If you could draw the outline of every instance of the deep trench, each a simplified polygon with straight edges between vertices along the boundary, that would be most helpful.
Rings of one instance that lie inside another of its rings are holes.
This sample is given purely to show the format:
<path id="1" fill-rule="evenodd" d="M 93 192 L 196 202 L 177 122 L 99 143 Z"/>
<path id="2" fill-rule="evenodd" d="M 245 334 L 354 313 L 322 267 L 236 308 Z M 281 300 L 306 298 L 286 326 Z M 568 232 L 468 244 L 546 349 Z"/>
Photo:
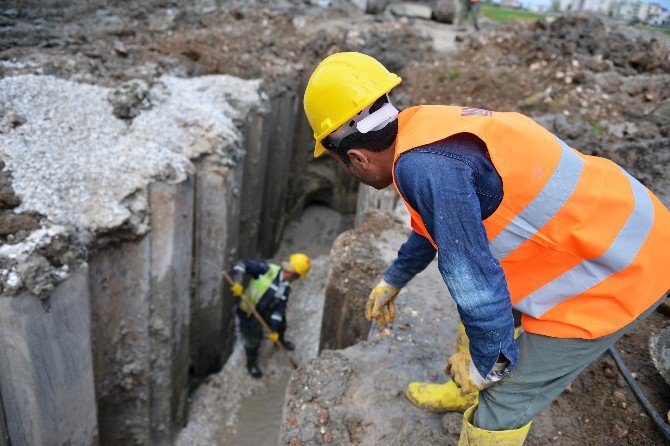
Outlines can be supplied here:
<path id="1" fill-rule="evenodd" d="M 287 362 L 283 357 L 276 358 L 282 365 L 274 375 L 264 378 L 268 381 L 250 396 L 242 401 L 238 414 L 239 418 L 234 431 L 222 438 L 220 445 L 225 446 L 231 445 L 249 446 L 277 444 L 282 417 L 283 404 L 290 373 Z M 342 214 L 322 204 L 314 203 L 306 206 L 301 215 L 287 225 L 279 248 L 272 260 L 276 262 L 285 258 L 291 252 L 303 252 L 315 259 L 329 254 L 330 248 L 337 235 L 353 226 L 353 214 Z M 292 336 L 292 341 L 318 343 L 319 339 L 297 339 Z M 318 302 L 318 307 L 323 305 L 323 295 L 314 295 L 310 297 Z M 325 277 L 305 279 L 319 281 Z M 287 316 L 290 324 L 291 312 Z M 289 329 L 288 334 L 296 331 Z"/>
<path id="2" fill-rule="evenodd" d="M 311 273 L 297 285 L 287 311 L 288 328 L 287 337 L 298 344 L 298 350 L 293 355 L 301 361 L 316 356 L 320 344 L 321 318 L 327 274 L 328 258 L 332 243 L 338 235 L 354 225 L 358 185 L 343 174 L 335 162 L 329 159 L 312 160 L 311 152 L 313 141 L 297 98 L 289 92 L 270 101 L 270 112 L 263 123 L 261 135 L 250 125 L 246 134 L 247 139 L 275 142 L 276 154 L 292 153 L 290 166 L 270 153 L 265 163 L 277 164 L 265 181 L 280 182 L 277 171 L 284 168 L 290 175 L 283 202 L 272 201 L 278 189 L 267 190 L 262 205 L 247 202 L 242 196 L 239 258 L 261 258 L 277 263 L 285 259 L 293 252 L 302 252 L 310 256 L 315 265 Z M 291 370 L 289 363 L 278 351 L 265 343 L 261 350 L 260 364 L 265 374 L 259 382 L 251 382 L 245 368 L 239 328 L 235 326 L 235 344 L 227 346 L 223 354 L 228 357 L 221 370 L 199 376 L 191 375 L 191 391 L 187 424 L 177 437 L 177 444 L 189 444 L 207 441 L 221 446 L 236 445 L 266 445 L 277 444 L 282 417 L 283 402 Z M 229 399 L 233 392 L 242 396 L 230 407 L 221 408 L 227 419 L 211 407 L 221 400 Z M 245 237 L 245 223 L 256 214 L 260 225 L 249 225 L 253 236 Z M 277 208 L 286 213 L 276 220 L 277 227 L 269 227 L 267 215 L 277 215 Z M 256 154 L 251 150 L 245 163 L 257 163 Z M 248 241 L 258 233 L 256 247 Z M 295 133 L 282 133 L 287 127 L 295 129 Z M 308 352 L 299 350 L 301 345 L 309 345 Z M 250 182 L 255 178 L 245 178 L 243 188 Z M 294 117 L 287 116 L 286 110 L 291 110 Z M 297 298 L 302 301 L 292 305 Z M 224 299 L 231 298 L 224 293 Z"/>

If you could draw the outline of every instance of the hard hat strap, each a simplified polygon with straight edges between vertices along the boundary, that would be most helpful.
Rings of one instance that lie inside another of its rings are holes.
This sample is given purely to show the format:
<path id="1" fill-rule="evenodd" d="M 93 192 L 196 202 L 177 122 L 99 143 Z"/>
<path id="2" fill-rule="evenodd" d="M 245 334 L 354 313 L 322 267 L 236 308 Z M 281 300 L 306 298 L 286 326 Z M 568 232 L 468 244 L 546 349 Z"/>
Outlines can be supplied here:
<path id="1" fill-rule="evenodd" d="M 372 105 L 366 108 L 353 117 L 347 122 L 341 126 L 327 137 L 329 145 L 335 148 L 339 147 L 342 140 L 348 136 L 357 132 L 365 134 L 365 133 L 382 129 L 396 118 L 399 112 L 391 103 L 387 94 L 386 97 L 386 103 L 379 109 L 372 113 L 369 112 Z"/>

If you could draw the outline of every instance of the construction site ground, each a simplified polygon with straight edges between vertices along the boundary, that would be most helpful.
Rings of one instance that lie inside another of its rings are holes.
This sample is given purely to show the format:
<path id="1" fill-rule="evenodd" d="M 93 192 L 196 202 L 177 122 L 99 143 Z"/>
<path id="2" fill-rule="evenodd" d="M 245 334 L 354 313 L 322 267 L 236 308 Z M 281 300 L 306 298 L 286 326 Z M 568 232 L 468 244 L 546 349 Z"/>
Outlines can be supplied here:
<path id="1" fill-rule="evenodd" d="M 459 31 L 452 25 L 435 23 L 424 17 L 425 8 L 405 14 L 366 15 L 349 2 L 340 0 L 327 9 L 297 1 L 268 3 L 193 1 L 184 6 L 176 2 L 114 2 L 106 6 L 55 8 L 38 15 L 34 9 L 0 5 L 0 77 L 26 74 L 52 75 L 74 81 L 112 87 L 130 79 L 141 78 L 150 84 L 164 74 L 187 77 L 209 74 L 228 74 L 247 79 L 262 78 L 267 92 L 282 88 L 287 83 L 306 78 L 318 60 L 333 52 L 347 50 L 374 52 L 404 80 L 392 97 L 400 108 L 415 104 L 448 104 L 527 113 L 581 152 L 612 158 L 651 188 L 668 207 L 670 198 L 670 37 L 589 16 L 565 16 L 505 25 L 483 19 L 483 32 Z M 636 399 L 608 353 L 588 367 L 533 425 L 528 445 L 660 445 L 665 441 Z M 260 381 L 252 381 L 245 372 L 243 350 L 238 342 L 222 371 L 209 377 L 191 395 L 188 421 L 176 444 L 261 444 L 253 436 L 252 418 L 274 415 L 272 429 L 280 428 L 283 388 L 289 380 L 290 368 L 278 351 L 266 346 L 261 364 L 266 376 Z M 299 285 L 288 311 L 289 335 L 298 345 L 297 357 L 303 362 L 317 355 L 322 293 L 326 285 L 331 241 L 351 224 L 351 218 L 324 207 L 308 208 L 300 225 L 288 228 L 276 259 L 297 248 L 315 256 L 314 274 Z M 670 408 L 670 387 L 658 373 L 649 356 L 649 338 L 670 325 L 670 317 L 657 312 L 617 342 L 622 357 L 658 412 L 665 418 Z M 441 430 L 440 441 L 455 445 L 459 415 L 425 414 L 425 426 Z M 437 296 L 448 298 L 434 266 L 412 290 L 415 299 L 429 293 L 431 305 L 438 305 Z M 451 339 L 434 339 L 434 363 L 446 361 Z M 21 118 L 0 110 L 0 134 L 22 123 Z M 411 325 L 426 316 L 405 306 L 401 319 Z M 424 377 L 444 381 L 436 364 Z M 393 354 L 392 337 L 385 341 L 372 338 Z M 273 394 L 273 404 L 257 412 L 267 394 Z M 32 229 L 33 221 L 29 222 L 3 234 Z M 274 431 L 259 435 L 266 439 L 278 435 Z M 442 308 L 454 312 L 451 300 Z M 370 286 L 380 277 L 369 277 Z M 410 404 L 399 395 L 399 404 Z M 364 437 L 353 444 L 367 444 Z M 399 394 L 404 390 L 397 380 Z"/>

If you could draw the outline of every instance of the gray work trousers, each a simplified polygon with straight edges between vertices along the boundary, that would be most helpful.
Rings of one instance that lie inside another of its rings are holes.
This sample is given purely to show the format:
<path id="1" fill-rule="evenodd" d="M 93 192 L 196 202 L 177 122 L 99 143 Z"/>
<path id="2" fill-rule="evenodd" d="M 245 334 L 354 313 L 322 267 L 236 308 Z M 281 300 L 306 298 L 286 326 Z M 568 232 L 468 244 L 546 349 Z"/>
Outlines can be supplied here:
<path id="1" fill-rule="evenodd" d="M 457 25 L 462 27 L 467 17 L 467 14 L 470 13 L 473 21 L 473 25 L 476 30 L 479 30 L 478 19 L 479 12 L 480 6 L 480 1 L 473 2 L 469 0 L 461 0 L 461 6 Z"/>
<path id="2" fill-rule="evenodd" d="M 660 300 L 628 325 L 611 335 L 591 340 L 568 338 L 555 338 L 523 332 L 518 339 L 520 356 L 515 370 L 503 380 L 479 393 L 478 406 L 474 418 L 474 425 L 482 429 L 494 431 L 517 429 L 529 423 L 534 417 L 548 406 L 577 376 L 586 366 L 598 358 L 624 334 L 648 315 L 663 301 Z"/>

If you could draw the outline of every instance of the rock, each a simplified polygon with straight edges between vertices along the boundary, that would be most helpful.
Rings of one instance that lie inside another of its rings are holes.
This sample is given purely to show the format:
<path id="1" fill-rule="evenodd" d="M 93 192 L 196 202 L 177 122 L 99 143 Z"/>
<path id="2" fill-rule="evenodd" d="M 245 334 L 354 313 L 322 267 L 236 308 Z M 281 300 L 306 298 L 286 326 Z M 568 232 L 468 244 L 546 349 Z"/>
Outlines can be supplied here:
<path id="1" fill-rule="evenodd" d="M 128 56 L 128 51 L 123 42 L 119 41 L 115 41 L 113 47 L 116 53 L 121 56 L 125 57 Z"/>
<path id="2" fill-rule="evenodd" d="M 521 100 L 517 105 L 522 109 L 528 111 L 533 111 L 539 113 L 547 111 L 548 107 L 547 103 L 545 102 L 546 94 L 543 92 L 537 92 Z"/>
<path id="3" fill-rule="evenodd" d="M 655 366 L 658 371 L 668 384 L 670 384 L 670 327 L 666 327 L 657 334 L 652 337 L 649 342 L 649 349 L 652 360 Z"/>
<path id="4" fill-rule="evenodd" d="M 382 13 L 389 4 L 391 0 L 367 0 L 365 11 L 368 14 L 377 14 Z"/>
<path id="5" fill-rule="evenodd" d="M 436 0 L 433 5 L 433 7 L 431 15 L 431 19 L 441 23 L 453 24 L 456 12 L 456 5 L 454 0 Z"/>
<path id="6" fill-rule="evenodd" d="M 381 261 L 380 255 L 376 247 L 379 241 L 379 234 L 386 229 L 403 228 L 397 219 L 389 218 L 389 214 L 378 212 L 369 213 L 361 227 L 342 233 L 335 241 L 331 250 L 332 261 L 329 272 L 324 312 L 333 316 L 324 319 L 321 329 L 321 342 L 320 349 L 344 348 L 368 337 L 370 324 L 364 318 L 364 307 L 371 289 L 381 277 L 387 265 Z"/>
<path id="7" fill-rule="evenodd" d="M 22 125 L 26 122 L 25 118 L 21 116 L 12 109 L 5 111 L 0 110 L 0 133 L 5 133 Z"/>
<path id="8" fill-rule="evenodd" d="M 12 186 L 12 177 L 10 172 L 4 171 L 4 163 L 0 162 L 0 209 L 12 209 L 16 207 L 20 204 L 20 199 L 14 192 Z"/>
<path id="9" fill-rule="evenodd" d="M 139 114 L 141 109 L 150 109 L 150 103 L 148 98 L 149 86 L 144 80 L 138 79 L 133 79 L 123 83 L 109 93 L 108 100 L 112 105 L 113 109 L 113 114 L 117 117 L 123 119 L 131 119 L 135 117 Z"/>
<path id="10" fill-rule="evenodd" d="M 650 120 L 660 126 L 666 126 L 670 125 L 670 99 L 666 99 L 659 104 L 653 111 L 649 116 Z"/>
<path id="11" fill-rule="evenodd" d="M 612 431 L 615 437 L 622 439 L 628 436 L 629 432 L 627 428 L 622 425 L 618 423 L 616 423 L 613 428 Z"/>
<path id="12" fill-rule="evenodd" d="M 15 233 L 21 230 L 31 231 L 39 227 L 38 217 L 36 215 L 28 214 L 17 214 L 11 211 L 2 211 L 0 214 L 0 235 L 6 236 L 6 235 Z"/>
<path id="13" fill-rule="evenodd" d="M 627 399 L 626 395 L 623 391 L 619 390 L 615 390 L 613 393 L 613 400 L 618 404 L 626 403 Z"/>
<path id="14" fill-rule="evenodd" d="M 279 444 L 288 444 L 292 438 L 310 441 L 306 444 L 348 444 L 419 445 L 426 446 L 455 444 L 462 416 L 458 413 L 449 415 L 452 419 L 446 421 L 442 415 L 416 409 L 405 397 L 404 390 L 410 381 L 427 381 L 436 374 L 444 381 L 442 369 L 455 344 L 457 312 L 445 286 L 434 286 L 442 280 L 434 262 L 404 288 L 396 304 L 396 317 L 392 328 L 382 331 L 374 327 L 367 339 L 342 350 L 323 350 L 321 355 L 295 371 L 292 376 L 286 394 L 284 419 L 297 418 L 296 425 L 283 422 Z M 407 238 L 407 227 L 394 223 L 392 214 L 379 212 L 370 214 L 362 226 L 341 236 L 331 251 L 331 263 L 345 257 L 351 259 L 338 267 L 344 272 L 333 278 L 341 290 L 350 285 L 349 293 L 338 296 L 346 301 L 341 309 L 324 308 L 324 324 L 330 319 L 336 319 L 336 323 L 349 328 L 354 317 L 359 318 L 368 293 L 360 285 L 345 281 L 355 273 L 355 282 L 375 282 L 379 277 L 375 267 L 358 273 L 365 265 L 375 264 L 386 265 L 395 257 L 398 248 Z M 338 311 L 346 316 L 337 323 Z M 361 264 L 352 262 L 362 256 Z M 326 410 L 328 414 L 327 423 L 323 416 Z M 412 327 L 404 331 L 398 327 Z M 318 430 L 320 437 L 313 439 Z"/>

